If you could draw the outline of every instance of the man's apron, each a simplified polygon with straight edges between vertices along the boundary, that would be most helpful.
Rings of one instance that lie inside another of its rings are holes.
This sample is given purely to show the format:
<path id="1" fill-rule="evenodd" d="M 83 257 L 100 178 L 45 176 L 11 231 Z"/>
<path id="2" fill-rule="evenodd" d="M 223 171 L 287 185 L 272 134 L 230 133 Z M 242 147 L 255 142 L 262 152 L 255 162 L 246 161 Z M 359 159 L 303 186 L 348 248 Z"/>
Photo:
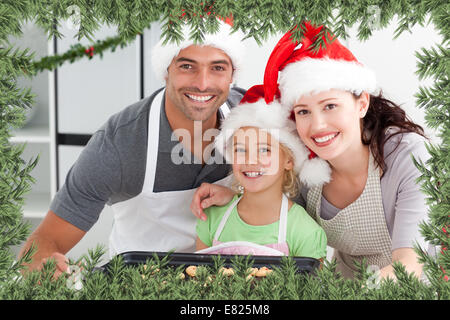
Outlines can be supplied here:
<path id="1" fill-rule="evenodd" d="M 380 269 L 392 263 L 392 257 L 391 253 L 392 243 L 387 226 L 383 207 L 380 183 L 380 171 L 376 168 L 374 160 L 371 152 L 369 152 L 369 159 L 368 176 L 365 188 L 359 198 L 341 211 L 337 215 L 331 219 L 325 220 L 320 217 L 322 193 L 322 186 L 312 188 L 308 191 L 307 198 L 307 211 L 322 227 L 326 233 L 328 241 L 328 245 L 334 248 L 334 257 L 337 261 L 337 271 L 340 271 L 345 278 L 353 278 L 356 269 L 353 263 L 354 260 L 361 262 L 364 257 L 369 265 L 377 266 Z"/>
<path id="2" fill-rule="evenodd" d="M 255 255 L 280 256 L 289 255 L 289 248 L 286 239 L 287 226 L 288 204 L 288 198 L 283 194 L 282 205 L 281 204 L 279 226 L 278 241 L 277 243 L 271 244 L 261 245 L 246 241 L 238 241 L 220 242 L 218 240 L 229 217 L 234 208 L 242 198 L 242 195 L 234 201 L 228 208 L 222 219 L 214 236 L 213 242 L 213 246 L 196 252 L 196 253 L 217 254 L 240 255 Z"/>
<path id="3" fill-rule="evenodd" d="M 145 177 L 142 192 L 134 198 L 112 205 L 114 213 L 114 223 L 110 237 L 110 257 L 128 251 L 157 251 L 166 252 L 172 250 L 179 252 L 194 252 L 195 248 L 196 232 L 195 233 L 196 217 L 190 212 L 190 204 L 197 188 L 180 191 L 153 192 L 157 165 L 161 106 L 165 91 L 164 89 L 155 96 L 150 109 L 148 129 L 148 139 Z M 230 187 L 233 176 L 230 175 L 214 183 Z M 226 103 L 219 108 L 225 117 L 229 112 L 229 108 Z"/>

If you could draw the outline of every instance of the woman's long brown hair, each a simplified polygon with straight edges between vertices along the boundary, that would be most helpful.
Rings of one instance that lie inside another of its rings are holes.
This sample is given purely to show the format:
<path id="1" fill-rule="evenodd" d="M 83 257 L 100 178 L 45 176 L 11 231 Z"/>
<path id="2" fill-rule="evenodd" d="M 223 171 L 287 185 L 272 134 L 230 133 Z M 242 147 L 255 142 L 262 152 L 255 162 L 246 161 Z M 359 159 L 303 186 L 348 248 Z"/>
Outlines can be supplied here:
<path id="1" fill-rule="evenodd" d="M 423 128 L 410 120 L 403 109 L 393 102 L 383 97 L 381 91 L 378 96 L 370 95 L 370 101 L 368 110 L 365 116 L 362 120 L 362 132 L 361 136 L 363 144 L 370 146 L 372 153 L 377 164 L 384 173 L 386 168 L 385 167 L 384 146 L 387 140 L 396 135 L 411 132 L 416 133 L 424 137 L 425 137 Z M 388 135 L 386 133 L 386 129 L 389 127 L 396 127 L 399 129 Z M 361 96 L 353 94 L 354 98 L 357 99 Z"/>

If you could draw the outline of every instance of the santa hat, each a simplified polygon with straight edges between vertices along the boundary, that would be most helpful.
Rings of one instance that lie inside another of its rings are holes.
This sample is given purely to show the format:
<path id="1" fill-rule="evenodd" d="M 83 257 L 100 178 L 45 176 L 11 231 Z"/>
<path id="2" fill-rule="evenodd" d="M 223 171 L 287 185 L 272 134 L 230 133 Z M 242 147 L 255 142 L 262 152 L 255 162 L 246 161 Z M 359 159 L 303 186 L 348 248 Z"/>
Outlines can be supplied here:
<path id="1" fill-rule="evenodd" d="M 359 94 L 363 91 L 374 94 L 377 88 L 376 79 L 374 72 L 360 63 L 348 49 L 327 32 L 322 38 L 326 45 L 314 51 L 311 47 L 322 32 L 323 26 L 317 27 L 306 21 L 302 25 L 303 37 L 300 43 L 292 39 L 292 33 L 297 27 L 285 34 L 276 45 L 271 54 L 267 63 L 264 76 L 264 95 L 269 96 L 277 96 L 283 106 L 290 114 L 292 119 L 292 109 L 296 101 L 305 94 L 317 93 L 333 89 L 340 89 Z M 314 174 L 315 159 L 319 159 L 315 153 L 310 150 L 309 159 L 311 174 Z M 305 169 L 304 174 L 308 174 Z"/>
<path id="2" fill-rule="evenodd" d="M 167 75 L 167 69 L 174 58 L 179 54 L 180 50 L 184 49 L 192 45 L 210 46 L 221 50 L 225 52 L 231 60 L 233 67 L 233 82 L 236 82 L 239 78 L 243 64 L 243 58 L 245 50 L 242 40 L 244 38 L 244 34 L 238 30 L 233 32 L 232 28 L 233 22 L 232 18 L 223 19 L 218 16 L 219 24 L 219 28 L 218 32 L 211 34 L 205 33 L 203 41 L 200 43 L 194 43 L 194 41 L 189 39 L 190 30 L 188 25 L 184 24 L 181 31 L 184 38 L 180 43 L 169 42 L 165 44 L 162 38 L 153 48 L 151 55 L 152 66 L 156 76 L 159 80 L 164 81 Z"/>
<path id="3" fill-rule="evenodd" d="M 292 40 L 292 33 L 297 27 L 285 34 L 276 45 L 267 63 L 264 78 L 264 85 L 268 95 L 275 94 L 279 87 L 281 98 L 281 104 L 290 109 L 298 99 L 305 94 L 322 92 L 331 89 L 339 89 L 353 92 L 359 94 L 363 91 L 374 94 L 377 86 L 374 72 L 360 63 L 351 52 L 336 39 L 327 32 L 322 38 L 326 45 L 320 47 L 316 52 L 310 47 L 322 33 L 323 26 L 317 27 L 308 22 L 302 24 L 303 37 L 300 43 Z"/>
<path id="4" fill-rule="evenodd" d="M 221 125 L 221 132 L 215 139 L 215 149 L 223 155 L 228 163 L 233 162 L 233 151 L 232 138 L 234 134 L 239 128 L 246 127 L 256 127 L 271 134 L 282 144 L 291 150 L 294 158 L 294 169 L 299 175 L 300 181 L 307 186 L 310 187 L 329 182 L 331 170 L 327 162 L 319 158 L 309 159 L 309 151 L 300 139 L 297 133 L 295 123 L 289 119 L 290 112 L 284 108 L 272 97 L 264 97 L 264 89 L 262 85 L 256 85 L 249 89 L 244 96 L 239 105 L 233 108 Z"/>

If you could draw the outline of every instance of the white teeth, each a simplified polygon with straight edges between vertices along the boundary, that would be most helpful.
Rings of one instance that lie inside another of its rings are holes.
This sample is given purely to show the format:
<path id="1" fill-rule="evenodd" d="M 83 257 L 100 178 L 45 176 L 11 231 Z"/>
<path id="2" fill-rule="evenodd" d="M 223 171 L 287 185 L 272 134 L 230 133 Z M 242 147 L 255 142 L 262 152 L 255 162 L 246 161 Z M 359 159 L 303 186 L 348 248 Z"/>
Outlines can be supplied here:
<path id="1" fill-rule="evenodd" d="M 203 102 L 208 100 L 212 98 L 214 96 L 210 95 L 206 96 L 201 96 L 186 94 L 189 98 L 197 101 Z"/>
<path id="2" fill-rule="evenodd" d="M 314 138 L 315 141 L 319 143 L 327 142 L 328 141 L 335 137 L 337 134 L 338 133 L 334 134 L 333 134 L 326 136 L 318 138 Z"/>
<path id="3" fill-rule="evenodd" d="M 244 172 L 244 176 L 245 175 L 248 177 L 255 177 L 263 175 L 263 173 L 261 172 Z"/>

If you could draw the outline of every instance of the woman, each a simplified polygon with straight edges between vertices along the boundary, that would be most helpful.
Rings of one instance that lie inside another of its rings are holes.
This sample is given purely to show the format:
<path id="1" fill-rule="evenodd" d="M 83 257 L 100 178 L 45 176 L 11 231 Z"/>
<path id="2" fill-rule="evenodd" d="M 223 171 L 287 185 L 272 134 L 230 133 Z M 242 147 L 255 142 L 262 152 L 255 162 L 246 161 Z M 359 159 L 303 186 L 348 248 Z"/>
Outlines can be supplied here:
<path id="1" fill-rule="evenodd" d="M 423 249 L 425 242 L 419 231 L 419 224 L 427 218 L 427 208 L 425 204 L 425 197 L 416 181 L 420 174 L 413 162 L 411 155 L 425 163 L 429 156 L 424 144 L 425 138 L 421 127 L 408 120 L 402 109 L 376 92 L 376 82 L 374 73 L 360 64 L 349 50 L 340 44 L 337 39 L 314 52 L 309 48 L 323 29 L 304 22 L 304 37 L 301 42 L 301 47 L 296 50 L 298 43 L 291 40 L 290 31 L 277 44 L 268 61 L 264 79 L 266 95 L 279 94 L 282 105 L 292 111 L 291 118 L 295 119 L 298 135 L 311 151 L 310 157 L 317 156 L 327 161 L 331 168 L 331 180 L 324 185 L 302 190 L 298 203 L 306 207 L 308 212 L 325 230 L 328 240 L 328 245 L 334 248 L 334 256 L 338 263 L 337 269 L 347 278 L 352 278 L 356 269 L 354 263 L 366 259 L 367 264 L 379 267 L 381 278 L 394 277 L 393 262 L 401 262 L 408 272 L 414 272 L 419 278 L 423 269 L 413 248 L 416 241 Z M 230 197 L 231 191 L 205 184 L 196 192 L 191 207 L 194 214 L 202 217 L 202 208 L 221 203 Z M 329 42 L 330 35 L 322 40 Z"/>

